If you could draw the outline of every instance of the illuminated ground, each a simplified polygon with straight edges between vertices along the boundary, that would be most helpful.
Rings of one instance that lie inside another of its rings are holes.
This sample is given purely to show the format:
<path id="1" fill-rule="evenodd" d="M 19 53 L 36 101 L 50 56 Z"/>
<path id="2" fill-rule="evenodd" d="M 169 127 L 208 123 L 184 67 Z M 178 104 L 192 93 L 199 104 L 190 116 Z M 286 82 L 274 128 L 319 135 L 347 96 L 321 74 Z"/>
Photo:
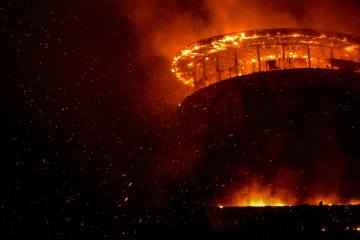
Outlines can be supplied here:
<path id="1" fill-rule="evenodd" d="M 276 239 L 280 238 L 299 239 L 340 239 L 344 240 L 353 239 L 359 239 L 360 235 L 360 205 L 352 206 L 345 206 L 341 205 L 335 206 L 316 206 L 302 205 L 304 206 L 282 207 L 241 207 L 207 208 L 206 210 L 213 228 L 214 239 Z"/>

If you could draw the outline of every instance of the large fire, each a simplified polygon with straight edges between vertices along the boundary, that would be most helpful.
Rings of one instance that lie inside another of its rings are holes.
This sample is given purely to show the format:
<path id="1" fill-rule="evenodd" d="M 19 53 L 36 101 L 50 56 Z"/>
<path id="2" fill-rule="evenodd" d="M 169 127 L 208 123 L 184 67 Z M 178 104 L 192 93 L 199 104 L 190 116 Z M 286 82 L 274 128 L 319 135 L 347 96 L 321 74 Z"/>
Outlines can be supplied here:
<path id="1" fill-rule="evenodd" d="M 344 64 L 356 71 L 360 71 L 360 40 L 353 36 L 346 34 L 299 29 L 268 29 L 228 34 L 202 40 L 192 44 L 179 52 L 177 56 L 173 59 L 172 71 L 177 77 L 181 81 L 185 84 L 193 86 L 196 90 L 225 79 L 257 72 L 275 70 L 294 68 L 340 68 Z"/>
<path id="2" fill-rule="evenodd" d="M 263 207 L 267 206 L 278 207 L 286 206 L 301 205 L 305 204 L 312 205 L 360 205 L 360 199 L 353 198 L 349 199 L 343 199 L 339 197 L 335 194 L 327 194 L 313 193 L 313 196 L 309 197 L 302 201 L 301 202 L 295 193 L 288 189 L 278 189 L 273 186 L 266 186 L 262 185 L 257 182 L 253 182 L 247 186 L 241 188 L 233 193 L 231 198 L 217 204 L 221 209 L 225 206 L 253 207 Z"/>
<path id="3" fill-rule="evenodd" d="M 231 200 L 230 205 L 241 206 L 283 206 L 290 205 L 294 204 L 296 199 L 292 198 L 289 193 L 282 192 L 282 194 L 276 192 L 270 187 L 266 187 L 254 182 L 248 186 L 241 189 L 235 193 Z"/>

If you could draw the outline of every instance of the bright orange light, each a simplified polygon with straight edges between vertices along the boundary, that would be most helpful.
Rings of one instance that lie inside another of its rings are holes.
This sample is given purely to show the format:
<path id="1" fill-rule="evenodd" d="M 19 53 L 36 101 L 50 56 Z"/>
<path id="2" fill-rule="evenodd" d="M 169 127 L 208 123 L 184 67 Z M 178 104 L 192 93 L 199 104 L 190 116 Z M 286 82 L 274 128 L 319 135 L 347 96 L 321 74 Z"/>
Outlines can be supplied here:
<path id="1" fill-rule="evenodd" d="M 319 204 L 331 206 L 334 205 L 349 204 L 349 203 L 341 199 L 337 196 L 334 194 L 330 194 L 326 196 L 320 195 L 311 197 L 306 200 L 306 203 L 312 205 L 319 205 Z"/>
<path id="2" fill-rule="evenodd" d="M 250 200 L 249 206 L 285 206 L 285 202 L 284 204 L 281 200 L 275 199 L 265 199 L 259 198 L 261 199 L 256 199 Z"/>
<path id="3" fill-rule="evenodd" d="M 218 205 L 219 208 L 223 208 L 225 206 L 252 207 L 279 206 L 277 207 L 285 206 L 289 206 L 305 204 L 312 205 L 322 205 L 326 206 L 339 205 L 355 205 L 360 204 L 360 199 L 343 199 L 335 194 L 321 194 L 323 195 L 316 194 L 312 197 L 308 197 L 300 201 L 294 192 L 289 189 L 285 190 L 280 187 L 278 187 L 271 185 L 263 185 L 256 181 L 254 181 L 233 192 L 229 200 Z"/>
<path id="4" fill-rule="evenodd" d="M 350 205 L 360 205 L 360 199 L 350 199 L 349 202 Z"/>
<path id="5" fill-rule="evenodd" d="M 235 193 L 230 204 L 232 206 L 250 206 L 254 207 L 275 206 L 287 206 L 293 204 L 295 199 L 291 195 L 285 196 L 288 194 L 281 192 L 276 193 L 272 187 L 268 186 L 263 186 L 256 182 L 254 182 L 249 185 L 241 189 Z"/>

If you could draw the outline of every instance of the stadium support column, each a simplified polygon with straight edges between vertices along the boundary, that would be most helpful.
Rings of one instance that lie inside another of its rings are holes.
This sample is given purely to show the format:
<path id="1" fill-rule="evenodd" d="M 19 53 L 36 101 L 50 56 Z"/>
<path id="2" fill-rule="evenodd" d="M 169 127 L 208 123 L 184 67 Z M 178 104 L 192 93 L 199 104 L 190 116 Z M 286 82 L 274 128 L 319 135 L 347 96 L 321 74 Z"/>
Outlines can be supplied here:
<path id="1" fill-rule="evenodd" d="M 197 70 L 197 66 L 196 63 L 192 70 L 193 78 L 194 85 L 197 90 L 198 85 L 197 87 L 198 83 Z"/>
<path id="2" fill-rule="evenodd" d="M 256 48 L 257 52 L 258 64 L 258 70 L 260 73 L 261 69 L 261 58 L 260 51 L 260 47 L 258 44 Z"/>
<path id="3" fill-rule="evenodd" d="M 203 70 L 202 74 L 203 72 L 202 76 L 203 74 L 202 79 L 203 82 L 206 81 L 207 77 L 206 72 L 206 57 L 203 61 L 203 67 L 202 72 Z"/>
<path id="4" fill-rule="evenodd" d="M 311 68 L 311 61 L 310 48 L 308 44 L 307 46 L 307 53 L 308 63 L 308 67 Z"/>
<path id="5" fill-rule="evenodd" d="M 333 57 L 334 59 L 333 49 L 334 48 L 330 47 L 330 68 L 333 68 Z"/>
<path id="6" fill-rule="evenodd" d="M 216 67 L 217 81 L 221 81 L 221 75 L 220 68 L 219 55 L 216 55 Z"/>
<path id="7" fill-rule="evenodd" d="M 235 74 L 237 77 L 239 74 L 238 66 L 239 68 L 238 58 L 237 49 L 235 49 L 234 52 L 234 60 Z"/>
<path id="8" fill-rule="evenodd" d="M 282 60 L 283 58 L 282 63 L 283 63 L 282 66 L 283 64 L 283 69 L 287 68 L 285 66 L 287 65 L 285 63 L 286 59 L 285 46 L 286 45 L 282 44 Z"/>

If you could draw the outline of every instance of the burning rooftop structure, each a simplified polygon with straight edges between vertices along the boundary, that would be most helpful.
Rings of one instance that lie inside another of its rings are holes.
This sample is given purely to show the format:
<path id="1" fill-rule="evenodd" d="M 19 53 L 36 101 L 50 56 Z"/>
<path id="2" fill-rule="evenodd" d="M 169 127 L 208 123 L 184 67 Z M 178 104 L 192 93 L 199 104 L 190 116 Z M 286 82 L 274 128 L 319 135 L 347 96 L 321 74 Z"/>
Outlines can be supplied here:
<path id="1" fill-rule="evenodd" d="M 356 71 L 360 71 L 360 44 L 359 39 L 348 34 L 326 32 L 304 29 L 266 29 L 221 35 L 199 41 L 192 44 L 180 51 L 173 61 L 173 68 L 172 70 L 183 83 L 192 85 L 196 90 L 210 85 L 214 83 L 234 77 L 264 71 L 299 68 L 320 68 L 331 69 L 348 68 Z"/>
<path id="2" fill-rule="evenodd" d="M 360 217 L 358 212 L 360 181 L 360 151 L 360 42 L 360 38 L 348 34 L 302 29 L 265 29 L 222 35 L 198 41 L 181 50 L 173 60 L 172 71 L 181 82 L 192 87 L 193 91 L 183 102 L 179 109 L 179 116 L 185 138 L 193 143 L 194 159 L 197 164 L 198 181 L 205 185 L 208 192 L 202 200 L 207 203 L 207 212 L 213 227 L 219 231 L 243 233 L 251 229 L 247 236 L 254 237 L 260 228 L 267 229 L 264 236 L 286 222 L 281 216 L 288 215 L 295 220 L 289 231 L 296 231 L 299 237 L 304 232 L 335 232 L 345 239 L 359 236 Z M 280 225 L 263 220 L 270 219 L 282 221 Z M 311 216 L 318 214 L 322 215 L 311 223 Z M 250 221 L 255 228 L 243 227 Z M 251 207 L 259 208 L 264 210 L 252 210 Z"/>

